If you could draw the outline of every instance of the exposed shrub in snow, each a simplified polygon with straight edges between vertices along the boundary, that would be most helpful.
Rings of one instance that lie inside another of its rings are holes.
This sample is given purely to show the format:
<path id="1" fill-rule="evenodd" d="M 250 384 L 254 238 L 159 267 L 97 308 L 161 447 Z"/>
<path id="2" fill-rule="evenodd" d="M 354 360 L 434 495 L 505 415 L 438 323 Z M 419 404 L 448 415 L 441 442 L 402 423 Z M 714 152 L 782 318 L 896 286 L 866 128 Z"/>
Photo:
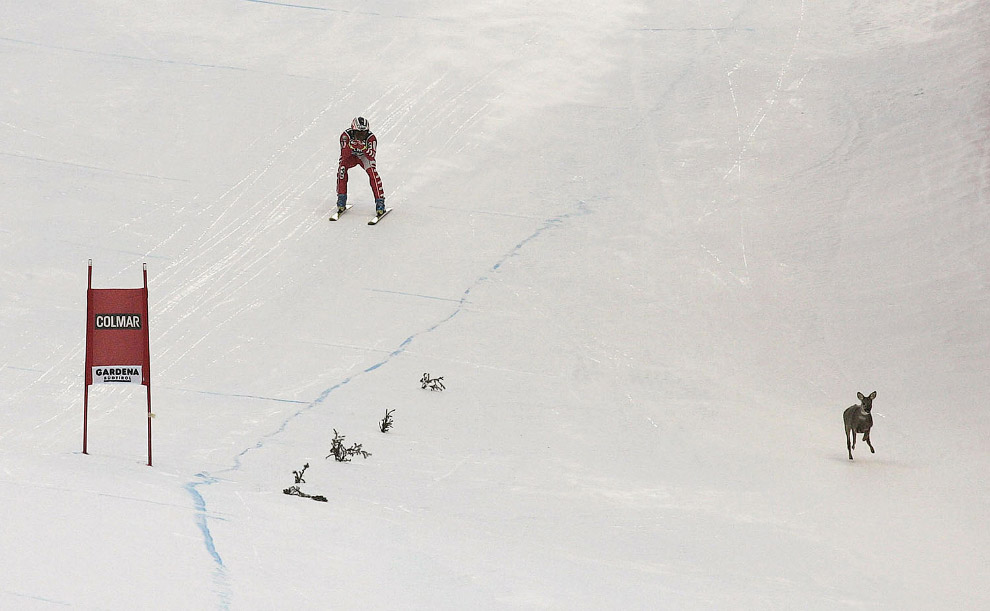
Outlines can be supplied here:
<path id="1" fill-rule="evenodd" d="M 392 413 L 396 410 L 386 410 L 385 416 L 379 423 L 379 427 L 382 433 L 386 433 L 393 426 Z"/>
<path id="2" fill-rule="evenodd" d="M 304 492 L 302 492 L 298 484 L 305 482 L 303 475 L 310 466 L 307 462 L 302 469 L 298 471 L 292 471 L 295 479 L 295 484 L 283 490 L 283 493 L 287 495 L 294 495 L 306 498 L 310 498 L 316 501 L 327 502 L 326 496 L 318 495 L 310 495 Z"/>
<path id="3" fill-rule="evenodd" d="M 432 391 L 442 391 L 446 389 L 443 383 L 443 377 L 431 378 L 430 373 L 424 373 L 420 381 L 422 390 L 428 388 Z"/>
<path id="4" fill-rule="evenodd" d="M 310 498 L 316 501 L 327 502 L 327 498 L 321 495 L 310 495 L 300 490 L 299 486 L 293 485 L 288 488 L 283 490 L 283 493 L 287 495 L 294 495 L 306 498 Z"/>
<path id="5" fill-rule="evenodd" d="M 371 453 L 364 451 L 361 444 L 354 444 L 349 448 L 344 445 L 345 436 L 341 435 L 334 428 L 334 437 L 332 441 L 331 453 L 325 457 L 328 459 L 332 456 L 339 462 L 349 462 L 352 456 L 359 455 L 366 459 Z"/>

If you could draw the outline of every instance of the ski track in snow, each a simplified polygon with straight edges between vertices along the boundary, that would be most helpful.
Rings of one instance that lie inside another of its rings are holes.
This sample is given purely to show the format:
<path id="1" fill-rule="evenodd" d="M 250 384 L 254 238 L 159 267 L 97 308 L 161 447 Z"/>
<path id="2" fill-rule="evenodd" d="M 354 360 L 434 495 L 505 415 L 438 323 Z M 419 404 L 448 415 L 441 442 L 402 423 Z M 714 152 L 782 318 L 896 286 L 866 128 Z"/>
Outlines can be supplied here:
<path id="1" fill-rule="evenodd" d="M 761 126 L 774 109 L 784 85 L 784 78 L 789 73 L 800 42 L 805 23 L 806 7 L 805 0 L 801 0 L 798 17 L 798 23 L 788 55 L 777 73 L 777 77 L 764 105 L 758 108 L 748 130 L 745 134 L 733 79 L 733 75 L 741 66 L 744 59 L 725 71 L 727 87 L 736 120 L 736 137 L 738 149 L 735 154 L 735 158 L 728 170 L 723 173 L 720 183 L 725 184 L 734 173 L 738 180 L 742 180 L 744 161 Z M 738 208 L 739 245 L 743 268 L 742 276 L 726 268 L 727 273 L 741 284 L 747 284 L 749 280 L 749 268 L 746 243 L 745 226 L 745 206 L 741 204 Z M 724 60 L 726 55 L 719 35 L 720 29 L 710 24 L 706 30 L 710 32 L 720 55 Z M 710 203 L 711 209 L 699 218 L 699 222 L 705 218 L 720 211 L 718 202 L 719 196 L 717 192 L 712 195 Z M 710 249 L 704 244 L 700 244 L 701 249 L 709 255 L 719 267 L 724 267 L 723 261 Z M 718 279 L 718 275 L 713 269 L 710 273 Z M 796 83 L 799 88 L 804 76 Z"/>
<path id="2" fill-rule="evenodd" d="M 263 449 L 268 442 L 283 433 L 291 422 L 300 416 L 325 403 L 331 394 L 361 376 L 372 373 L 387 365 L 394 359 L 404 353 L 417 338 L 434 332 L 453 319 L 464 310 L 472 291 L 489 280 L 492 274 L 498 273 L 509 260 L 519 254 L 529 243 L 572 218 L 593 213 L 584 201 L 578 201 L 572 211 L 548 219 L 531 234 L 521 241 L 492 265 L 485 274 L 481 275 L 465 290 L 451 313 L 432 325 L 414 333 L 405 339 L 383 359 L 325 389 L 312 401 L 289 416 L 273 431 L 263 436 L 253 445 L 245 449 L 235 456 L 231 466 L 218 472 L 222 474 L 239 471 L 242 465 L 243 457 L 254 450 Z M 225 481 L 204 471 L 196 474 L 195 478 L 183 486 L 193 499 L 196 525 L 202 535 L 204 548 L 215 564 L 214 579 L 219 590 L 221 610 L 229 608 L 229 588 L 226 584 L 226 567 L 216 545 L 209 523 L 216 515 L 208 509 L 207 502 L 200 489 Z"/>

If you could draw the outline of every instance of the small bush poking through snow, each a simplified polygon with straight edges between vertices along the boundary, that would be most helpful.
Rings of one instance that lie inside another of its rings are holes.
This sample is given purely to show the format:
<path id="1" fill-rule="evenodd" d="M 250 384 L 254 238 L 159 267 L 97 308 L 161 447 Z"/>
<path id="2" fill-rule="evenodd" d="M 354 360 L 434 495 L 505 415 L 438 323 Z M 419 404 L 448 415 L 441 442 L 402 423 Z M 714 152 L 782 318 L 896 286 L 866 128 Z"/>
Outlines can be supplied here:
<path id="1" fill-rule="evenodd" d="M 311 499 L 322 502 L 327 502 L 326 496 L 318 495 L 310 495 L 304 492 L 302 492 L 298 484 L 305 482 L 303 475 L 309 467 L 309 463 L 306 463 L 300 471 L 292 471 L 295 479 L 295 484 L 283 490 L 283 493 L 287 495 L 293 495 Z"/>
<path id="2" fill-rule="evenodd" d="M 349 448 L 344 445 L 345 436 L 341 435 L 334 428 L 334 437 L 332 441 L 331 453 L 325 457 L 328 459 L 332 456 L 339 462 L 349 462 L 352 456 L 359 455 L 366 458 L 372 454 L 363 450 L 361 444 L 354 444 Z"/>
<path id="3" fill-rule="evenodd" d="M 432 391 L 442 391 L 446 389 L 443 383 L 443 376 L 435 378 L 431 378 L 429 373 L 424 373 L 420 381 L 422 390 L 428 388 Z"/>
<path id="4" fill-rule="evenodd" d="M 379 423 L 379 427 L 382 433 L 387 433 L 389 429 L 393 426 L 392 414 L 396 410 L 386 410 L 385 416 Z"/>

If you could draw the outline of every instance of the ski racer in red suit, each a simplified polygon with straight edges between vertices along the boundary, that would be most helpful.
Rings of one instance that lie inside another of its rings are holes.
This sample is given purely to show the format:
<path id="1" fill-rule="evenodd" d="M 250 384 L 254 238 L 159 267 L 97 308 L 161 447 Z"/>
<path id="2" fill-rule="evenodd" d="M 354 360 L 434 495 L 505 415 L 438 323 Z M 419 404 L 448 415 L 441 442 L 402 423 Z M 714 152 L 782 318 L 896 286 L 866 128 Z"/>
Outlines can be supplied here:
<path id="1" fill-rule="evenodd" d="M 375 200 L 377 216 L 385 214 L 385 200 L 381 178 L 376 169 L 376 158 L 377 139 L 370 129 L 369 122 L 363 117 L 357 117 L 352 122 L 351 127 L 343 132 L 340 137 L 340 156 L 337 177 L 337 203 L 338 211 L 342 212 L 346 209 L 348 170 L 359 165 L 367 172 Z"/>

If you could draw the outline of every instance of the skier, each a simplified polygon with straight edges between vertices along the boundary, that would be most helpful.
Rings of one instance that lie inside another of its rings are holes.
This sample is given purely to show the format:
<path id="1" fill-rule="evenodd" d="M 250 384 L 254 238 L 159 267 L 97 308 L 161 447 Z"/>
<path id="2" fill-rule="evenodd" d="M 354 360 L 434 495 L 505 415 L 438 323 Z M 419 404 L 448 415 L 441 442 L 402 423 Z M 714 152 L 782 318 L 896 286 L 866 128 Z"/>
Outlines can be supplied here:
<path id="1" fill-rule="evenodd" d="M 357 117 L 351 122 L 351 127 L 343 132 L 340 137 L 340 156 L 337 177 L 337 205 L 338 213 L 343 213 L 346 209 L 348 173 L 349 169 L 359 165 L 367 172 L 374 197 L 376 206 L 376 214 L 379 218 L 386 212 L 382 181 L 376 169 L 376 156 L 377 138 L 370 130 L 369 121 L 363 117 Z"/>

